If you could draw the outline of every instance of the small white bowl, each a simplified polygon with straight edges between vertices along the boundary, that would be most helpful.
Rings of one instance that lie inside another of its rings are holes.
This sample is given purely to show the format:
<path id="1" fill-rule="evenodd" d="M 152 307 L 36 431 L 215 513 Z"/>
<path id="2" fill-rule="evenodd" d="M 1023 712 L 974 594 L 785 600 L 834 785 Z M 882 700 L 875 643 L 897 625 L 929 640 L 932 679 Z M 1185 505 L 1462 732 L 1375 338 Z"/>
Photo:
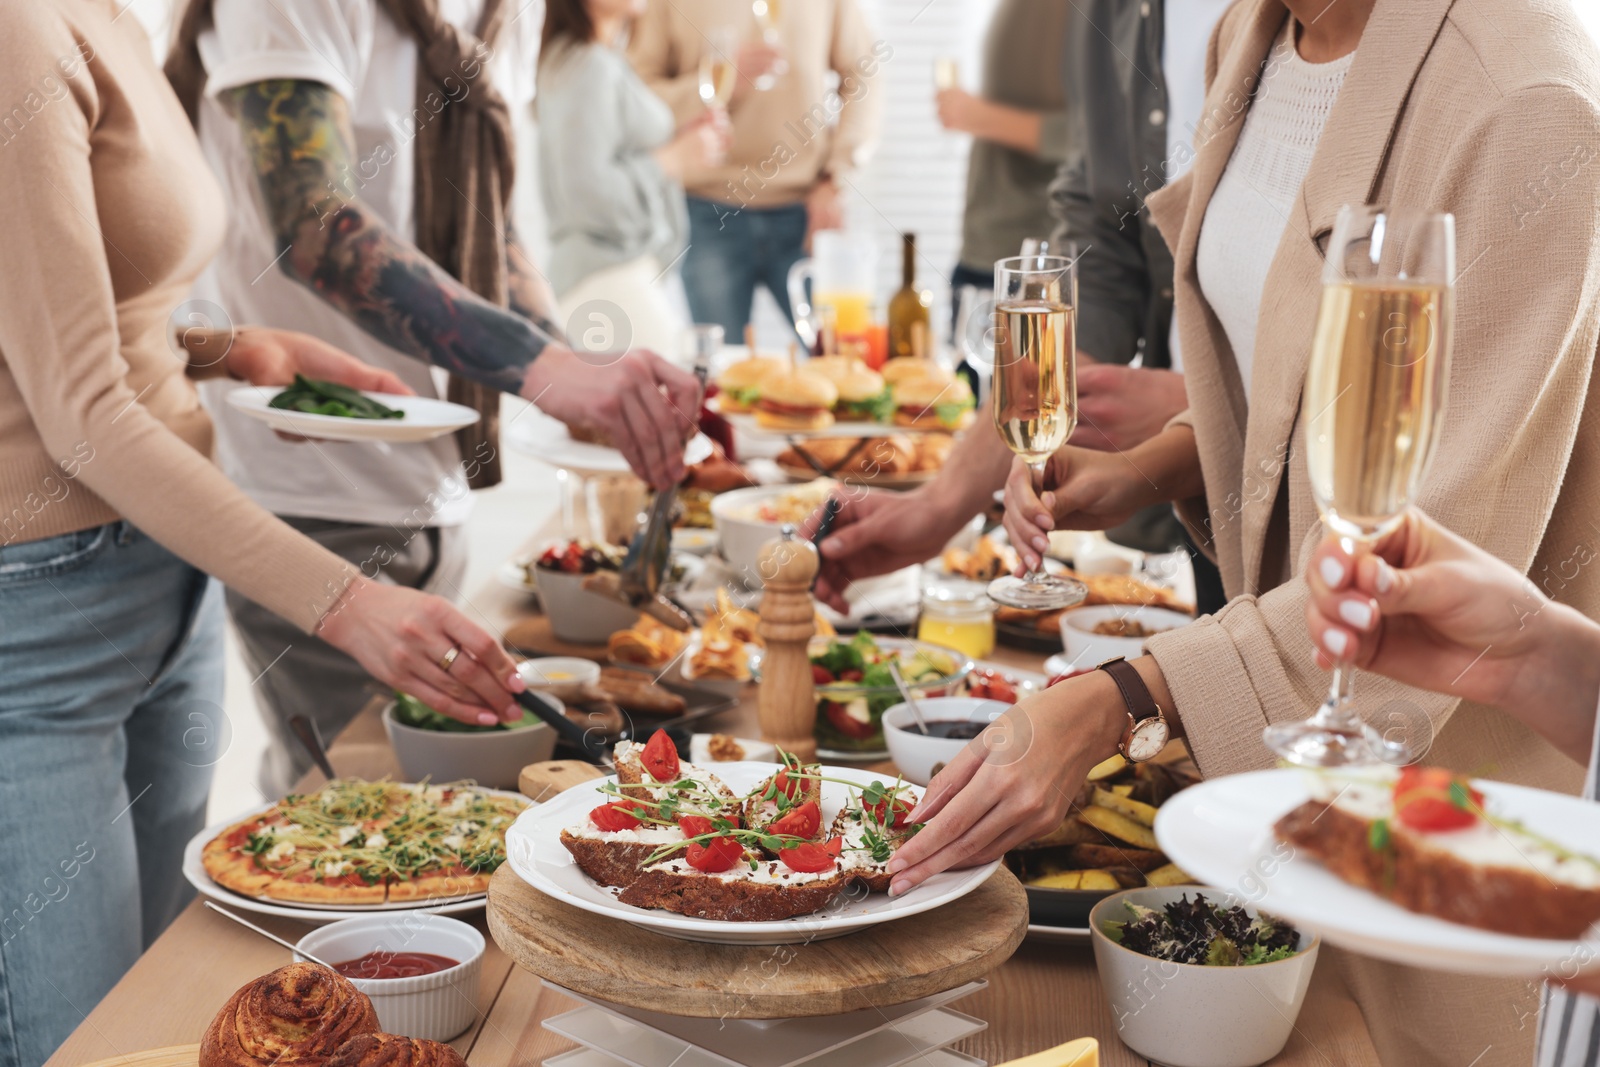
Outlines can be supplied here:
<path id="1" fill-rule="evenodd" d="M 765 545 L 780 537 L 782 524 L 762 521 L 749 515 L 755 508 L 766 501 L 807 490 L 806 486 L 778 485 L 753 487 L 720 494 L 712 499 L 711 510 L 715 530 L 720 540 L 723 554 L 738 578 L 749 588 L 761 588 L 760 554 Z M 825 498 L 825 493 L 817 497 L 818 507 Z"/>
<path id="2" fill-rule="evenodd" d="M 480 975 L 486 940 L 473 926 L 446 916 L 417 912 L 389 915 L 375 915 L 338 921 L 309 932 L 297 942 L 296 948 L 332 965 L 360 958 L 374 951 L 430 953 L 457 960 L 459 965 L 432 974 L 399 979 L 350 979 L 371 1000 L 383 1031 L 414 1038 L 447 1041 L 466 1031 L 477 1017 Z"/>
<path id="3" fill-rule="evenodd" d="M 639 611 L 623 603 L 585 590 L 582 583 L 592 575 L 570 573 L 541 567 L 537 572 L 538 585 L 543 608 L 555 637 L 574 644 L 604 645 L 612 633 L 632 627 L 639 617 Z"/>
<path id="4" fill-rule="evenodd" d="M 1163 961 L 1123 947 L 1104 934 L 1105 923 L 1125 920 L 1124 900 L 1154 908 L 1199 892 L 1216 901 L 1224 895 L 1192 885 L 1132 889 L 1108 896 L 1090 910 L 1089 923 L 1097 968 L 1123 1043 L 1141 1056 L 1167 1067 L 1254 1067 L 1274 1058 L 1284 1047 L 1303 1004 L 1320 945 L 1320 938 L 1301 927 L 1300 953 L 1285 960 L 1248 966 L 1214 967 Z"/>
<path id="5" fill-rule="evenodd" d="M 770 762 L 776 761 L 776 746 L 768 742 L 754 739 L 733 737 L 742 750 L 741 761 Z M 712 754 L 711 741 L 714 735 L 707 733 L 691 734 L 689 761 L 699 766 L 709 766 L 719 762 Z"/>
<path id="6" fill-rule="evenodd" d="M 582 695 L 584 687 L 598 684 L 602 670 L 597 662 L 575 657 L 540 657 L 526 660 L 518 665 L 518 673 L 530 690 L 536 690 L 562 701 L 576 700 Z"/>
<path id="7" fill-rule="evenodd" d="M 422 729 L 399 722 L 395 717 L 395 705 L 391 702 L 382 713 L 384 728 L 406 781 L 420 781 L 426 778 L 435 784 L 470 779 L 487 788 L 516 789 L 521 769 L 528 764 L 547 760 L 552 756 L 556 741 L 555 731 L 542 721 L 510 730 L 490 729 L 468 732 L 452 732 Z M 541 693 L 560 711 L 565 706 L 555 698 Z"/>
<path id="8" fill-rule="evenodd" d="M 900 702 L 884 711 L 882 721 L 887 746 L 895 766 L 907 781 L 917 785 L 927 786 L 939 767 L 954 759 L 969 743 L 971 739 L 951 739 L 924 735 L 918 729 L 914 715 L 908 705 Z M 989 724 L 1012 706 L 996 700 L 966 697 L 920 698 L 917 703 L 929 725 L 943 721 L 967 721 Z"/>
<path id="9" fill-rule="evenodd" d="M 1093 633 L 1095 625 L 1110 620 L 1127 620 L 1141 623 L 1148 629 L 1163 632 L 1179 628 L 1194 621 L 1189 615 L 1161 607 L 1133 605 L 1096 605 L 1070 609 L 1062 613 L 1058 623 L 1066 656 L 1073 663 L 1090 666 L 1118 656 L 1133 658 L 1142 654 L 1146 638 L 1123 637 Z"/>

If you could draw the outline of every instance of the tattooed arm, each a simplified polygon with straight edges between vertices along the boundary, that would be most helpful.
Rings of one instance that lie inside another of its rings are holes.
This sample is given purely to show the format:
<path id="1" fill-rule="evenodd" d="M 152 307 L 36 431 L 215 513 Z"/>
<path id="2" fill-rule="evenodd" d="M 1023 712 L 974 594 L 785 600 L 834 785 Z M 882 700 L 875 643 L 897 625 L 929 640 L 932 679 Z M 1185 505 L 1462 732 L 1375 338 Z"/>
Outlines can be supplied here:
<path id="1" fill-rule="evenodd" d="M 661 489 L 683 477 L 682 448 L 698 411 L 699 391 L 694 378 L 647 351 L 581 357 L 560 340 L 559 330 L 544 315 L 554 303 L 520 245 L 510 255 L 512 311 L 494 306 L 471 292 L 384 223 L 359 197 L 353 131 L 345 99 L 321 82 L 270 79 L 225 92 L 221 100 L 236 118 L 259 183 L 285 271 L 375 337 L 398 350 L 494 388 L 530 399 L 556 418 L 611 440 L 641 477 Z"/>
<path id="2" fill-rule="evenodd" d="M 512 310 L 538 324 L 555 337 L 564 336 L 557 322 L 559 311 L 555 296 L 547 277 L 539 270 L 523 245 L 515 228 L 507 224 L 508 289 L 509 303 Z"/>

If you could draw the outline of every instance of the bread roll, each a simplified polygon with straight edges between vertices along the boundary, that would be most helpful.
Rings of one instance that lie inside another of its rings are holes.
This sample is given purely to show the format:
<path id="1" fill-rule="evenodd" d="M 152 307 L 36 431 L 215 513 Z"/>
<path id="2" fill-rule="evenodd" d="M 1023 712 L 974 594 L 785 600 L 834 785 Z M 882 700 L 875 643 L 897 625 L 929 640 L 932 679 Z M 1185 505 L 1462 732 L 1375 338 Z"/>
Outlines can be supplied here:
<path id="1" fill-rule="evenodd" d="M 288 964 L 243 986 L 233 994 L 205 1031 L 199 1050 L 198 1067 L 322 1067 L 327 1058 L 353 1037 L 379 1032 L 379 1023 L 373 1004 L 351 981 L 328 969 L 310 962 Z"/>
<path id="2" fill-rule="evenodd" d="M 430 1040 L 412 1038 L 385 1033 L 359 1035 L 344 1043 L 326 1063 L 326 1067 L 466 1067 L 465 1059 L 450 1045 Z"/>

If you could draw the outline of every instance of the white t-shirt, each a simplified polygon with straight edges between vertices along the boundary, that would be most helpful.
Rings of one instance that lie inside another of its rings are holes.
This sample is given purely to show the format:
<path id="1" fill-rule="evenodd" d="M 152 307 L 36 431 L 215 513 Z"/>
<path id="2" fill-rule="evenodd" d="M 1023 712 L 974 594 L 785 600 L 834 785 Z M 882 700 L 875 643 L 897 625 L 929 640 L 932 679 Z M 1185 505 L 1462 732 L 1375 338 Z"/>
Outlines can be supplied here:
<path id="1" fill-rule="evenodd" d="M 1251 389 L 1256 327 L 1268 275 L 1298 194 L 1355 53 L 1318 65 L 1300 58 L 1294 42 L 1294 23 L 1292 19 L 1263 65 L 1262 75 L 1231 156 L 1208 205 L 1196 249 L 1196 271 L 1201 290 L 1221 324 L 1236 360 L 1247 398 Z"/>
<path id="2" fill-rule="evenodd" d="M 1166 0 L 1163 9 L 1162 67 L 1167 99 L 1166 111 L 1167 153 L 1166 183 L 1170 184 L 1180 178 L 1192 164 L 1195 152 L 1194 133 L 1202 113 L 1205 93 L 1205 61 L 1209 40 L 1216 23 L 1233 0 Z M 1171 370 L 1182 371 L 1182 363 L 1176 318 L 1174 314 L 1169 339 Z"/>
<path id="3" fill-rule="evenodd" d="M 361 201 L 405 239 L 413 237 L 416 45 L 374 0 L 215 0 L 214 25 L 198 42 L 209 79 L 201 109 L 200 140 L 228 199 L 229 227 L 222 250 L 196 286 L 196 296 L 219 304 L 233 323 L 277 326 L 308 332 L 398 376 L 420 395 L 440 396 L 443 375 L 373 338 L 331 305 L 283 272 L 255 174 L 235 123 L 214 97 L 224 90 L 265 80 L 288 78 L 321 82 L 348 102 L 356 140 L 355 181 Z M 469 516 L 472 500 L 461 472 L 459 449 L 451 435 L 417 444 L 294 443 L 282 441 L 264 425 L 235 413 L 223 400 L 235 382 L 205 382 L 202 396 L 216 423 L 218 457 L 224 469 L 255 501 L 278 514 L 358 523 L 457 526 Z M 515 112 L 533 101 L 542 3 L 512 4 L 489 66 L 490 77 Z M 446 17 L 454 25 L 475 32 L 484 0 L 440 0 Z"/>

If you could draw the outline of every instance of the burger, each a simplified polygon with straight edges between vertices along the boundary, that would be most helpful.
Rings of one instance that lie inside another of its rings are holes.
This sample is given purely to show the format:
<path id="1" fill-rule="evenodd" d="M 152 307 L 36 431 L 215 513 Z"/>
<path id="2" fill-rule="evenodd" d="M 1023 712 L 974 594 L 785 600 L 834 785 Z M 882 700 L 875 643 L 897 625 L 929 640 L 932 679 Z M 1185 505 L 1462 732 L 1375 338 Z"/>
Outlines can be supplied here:
<path id="1" fill-rule="evenodd" d="M 725 414 L 745 413 L 751 410 L 759 397 L 761 382 L 768 377 L 786 370 L 786 364 L 781 360 L 762 357 L 751 357 L 732 364 L 723 371 L 716 383 L 721 394 L 720 411 Z"/>
<path id="2" fill-rule="evenodd" d="M 846 357 L 834 356 L 813 358 L 806 365 L 806 369 L 829 379 L 838 391 L 839 398 L 834 410 L 838 419 L 849 421 L 868 421 L 887 422 L 894 411 L 893 400 L 883 377 L 871 369 L 862 360 Z"/>
<path id="3" fill-rule="evenodd" d="M 761 395 L 755 406 L 755 421 L 761 428 L 778 431 L 800 431 L 825 429 L 834 423 L 832 409 L 839 399 L 838 389 L 825 377 L 803 369 L 792 372 L 785 371 L 769 376 L 761 382 Z"/>
<path id="4" fill-rule="evenodd" d="M 892 387 L 911 378 L 927 378 L 947 383 L 954 377 L 953 373 L 935 360 L 925 358 L 899 357 L 887 361 L 881 369 L 881 375 Z"/>
<path id="5" fill-rule="evenodd" d="M 893 388 L 896 407 L 893 419 L 897 425 L 918 429 L 954 432 L 964 429 L 974 421 L 975 400 L 964 378 L 953 377 L 948 380 L 925 377 L 911 377 L 900 382 Z"/>

